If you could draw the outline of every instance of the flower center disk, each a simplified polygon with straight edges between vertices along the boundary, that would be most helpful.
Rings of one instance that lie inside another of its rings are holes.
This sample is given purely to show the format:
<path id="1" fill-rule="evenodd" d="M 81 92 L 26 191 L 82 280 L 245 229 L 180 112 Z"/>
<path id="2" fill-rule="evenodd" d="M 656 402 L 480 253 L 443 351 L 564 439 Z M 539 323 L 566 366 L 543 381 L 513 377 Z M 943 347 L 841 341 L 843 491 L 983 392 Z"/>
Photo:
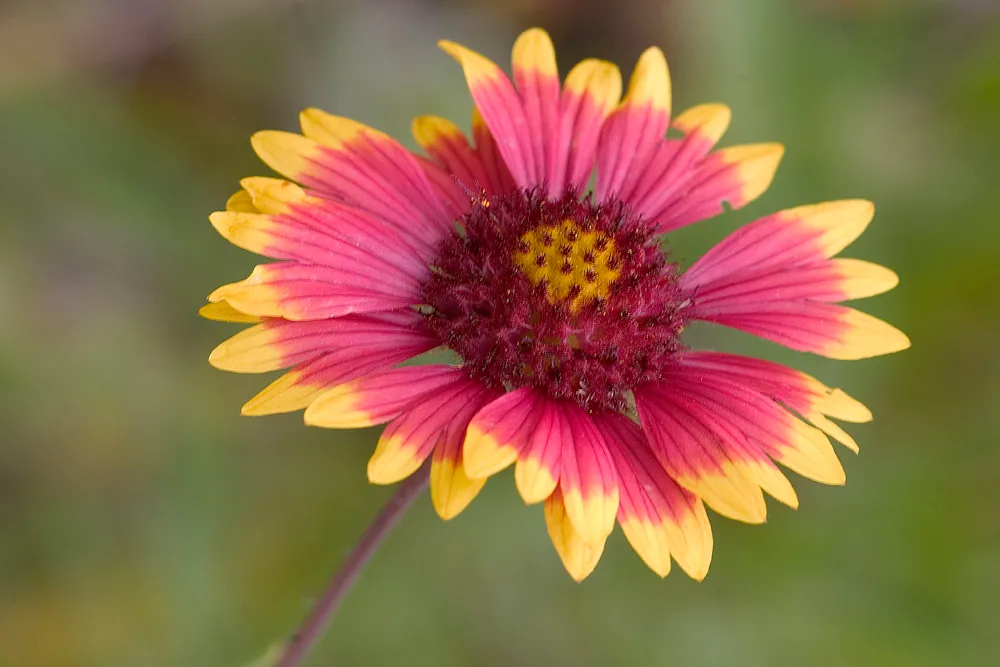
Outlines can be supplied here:
<path id="1" fill-rule="evenodd" d="M 475 198 L 471 211 L 457 221 L 457 234 L 443 243 L 430 278 L 423 286 L 424 314 L 429 327 L 445 345 L 460 355 L 471 376 L 488 385 L 509 390 L 531 385 L 554 398 L 574 400 L 586 409 L 625 410 L 633 387 L 658 380 L 681 348 L 679 337 L 683 324 L 676 266 L 666 260 L 650 227 L 616 200 L 599 204 L 571 192 L 553 201 L 539 189 Z"/>

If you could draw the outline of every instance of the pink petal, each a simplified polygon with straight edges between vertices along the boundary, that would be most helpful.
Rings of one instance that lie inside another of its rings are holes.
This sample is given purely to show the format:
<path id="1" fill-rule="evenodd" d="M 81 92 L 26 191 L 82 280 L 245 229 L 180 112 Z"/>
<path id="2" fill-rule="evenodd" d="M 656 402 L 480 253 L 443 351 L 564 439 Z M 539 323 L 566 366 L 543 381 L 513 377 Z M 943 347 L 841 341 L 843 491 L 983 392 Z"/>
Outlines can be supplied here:
<path id="1" fill-rule="evenodd" d="M 874 210 L 868 201 L 843 201 L 796 208 L 770 215 L 741 228 L 714 247 L 681 277 L 681 286 L 691 301 L 687 316 L 738 328 L 795 349 L 842 359 L 856 359 L 889 353 L 908 347 L 910 341 L 900 331 L 879 320 L 849 308 L 829 303 L 878 294 L 892 288 L 899 280 L 892 271 L 864 261 L 829 258 L 864 231 Z"/>
<path id="2" fill-rule="evenodd" d="M 670 80 L 666 62 L 662 52 L 654 47 L 644 52 L 640 57 L 630 81 L 629 89 L 622 103 L 608 118 L 602 129 L 597 152 L 597 177 L 596 194 L 598 201 L 603 201 L 621 192 L 630 174 L 643 172 L 653 152 L 662 141 L 669 123 L 671 100 Z"/>
<path id="3" fill-rule="evenodd" d="M 286 318 L 292 320 L 316 320 L 356 313 L 387 311 L 406 307 L 419 301 L 419 283 L 411 278 L 379 271 L 379 267 L 346 264 L 343 268 L 288 262 L 279 262 L 257 266 L 247 279 L 218 288 L 208 297 L 211 302 L 227 301 L 239 311 L 252 315 Z"/>
<path id="4" fill-rule="evenodd" d="M 517 92 L 521 100 L 528 132 L 533 139 L 531 143 L 534 171 L 539 182 L 544 179 L 547 172 L 547 157 L 550 151 L 547 146 L 555 139 L 560 93 L 560 85 L 554 49 L 548 34 L 536 27 L 522 33 L 515 42 L 512 53 L 512 69 Z"/>
<path id="5" fill-rule="evenodd" d="M 643 387 L 634 392 L 643 430 L 649 439 L 653 452 L 670 476 L 682 486 L 700 497 L 711 507 L 725 516 L 750 523 L 762 523 L 766 515 L 766 508 L 759 484 L 755 481 L 751 468 L 760 458 L 749 459 L 744 451 L 725 442 L 718 432 L 705 423 L 703 411 L 690 409 L 696 404 L 688 397 L 678 393 L 674 383 L 665 382 L 660 385 Z"/>
<path id="6" fill-rule="evenodd" d="M 540 402 L 545 399 L 531 388 L 521 387 L 505 394 L 482 408 L 471 420 L 465 444 L 465 464 L 467 473 L 474 478 L 488 477 L 515 462 L 519 453 L 526 449 L 538 422 Z"/>
<path id="7" fill-rule="evenodd" d="M 281 132 L 258 132 L 252 139 L 254 149 L 263 160 L 277 171 L 328 197 L 376 216 L 398 232 L 432 248 L 442 236 L 450 231 L 451 221 L 414 156 L 387 135 L 345 118 L 332 116 L 316 109 L 303 111 L 301 118 L 304 136 Z"/>
<path id="8" fill-rule="evenodd" d="M 592 544 L 603 542 L 613 529 L 619 503 L 618 480 L 613 461 L 601 433 L 596 427 L 591 417 L 574 403 L 564 401 L 555 403 L 569 426 L 570 439 L 563 444 L 559 482 L 568 516 L 584 542 Z"/>
<path id="9" fill-rule="evenodd" d="M 457 437 L 460 443 L 465 434 L 456 435 L 452 426 L 454 420 L 464 414 L 470 415 L 478 406 L 477 402 L 481 400 L 484 389 L 482 385 L 466 378 L 459 381 L 413 405 L 402 415 L 390 423 L 384 431 L 368 466 L 369 481 L 378 484 L 389 484 L 397 482 L 415 472 L 438 445 L 443 445 L 448 439 Z"/>
<path id="10" fill-rule="evenodd" d="M 508 78 L 497 65 L 479 54 L 453 42 L 442 40 L 438 45 L 459 62 L 463 68 L 472 97 L 478 110 L 496 141 L 498 149 L 517 186 L 522 187 L 532 187 L 539 184 L 542 176 L 535 161 L 535 144 L 537 137 L 531 134 L 529 123 L 520 97 Z"/>
<path id="11" fill-rule="evenodd" d="M 420 344 L 435 345 L 437 340 L 423 328 L 419 315 L 410 310 L 400 312 L 375 315 L 351 315 L 339 318 L 299 322 L 280 319 L 268 319 L 244 330 L 219 345 L 210 356 L 210 363 L 217 368 L 234 372 L 254 373 L 267 372 L 302 364 L 334 350 L 349 349 L 358 351 L 375 350 L 391 350 L 402 345 Z"/>
<path id="12" fill-rule="evenodd" d="M 331 428 L 358 428 L 380 424 L 396 418 L 412 406 L 425 400 L 432 394 L 441 392 L 467 378 L 467 373 L 459 367 L 440 365 L 423 365 L 394 368 L 369 374 L 351 382 L 339 385 L 321 395 L 306 409 L 305 422 L 310 425 Z"/>
<path id="13" fill-rule="evenodd" d="M 242 413 L 248 415 L 262 415 L 294 411 L 305 408 L 328 389 L 374 372 L 383 370 L 431 349 L 436 343 L 421 339 L 407 341 L 401 340 L 390 348 L 342 348 L 326 353 L 296 367 L 270 384 L 243 406 Z"/>
<path id="14" fill-rule="evenodd" d="M 662 577 L 669 573 L 671 555 L 691 577 L 700 580 L 707 573 L 712 553 L 712 533 L 701 499 L 683 488 L 672 479 L 653 455 L 649 443 L 638 426 L 621 415 L 608 414 L 595 417 L 595 422 L 602 431 L 618 471 L 620 495 L 618 519 L 629 541 L 647 564 Z"/>
<path id="15" fill-rule="evenodd" d="M 557 128 L 549 148 L 547 180 L 549 195 L 555 198 L 563 194 L 568 187 L 580 191 L 585 189 L 595 168 L 597 148 L 601 130 L 606 119 L 618 103 L 621 95 L 621 75 L 617 67 L 608 62 L 592 59 L 583 61 L 571 70 L 566 79 L 560 102 Z"/>

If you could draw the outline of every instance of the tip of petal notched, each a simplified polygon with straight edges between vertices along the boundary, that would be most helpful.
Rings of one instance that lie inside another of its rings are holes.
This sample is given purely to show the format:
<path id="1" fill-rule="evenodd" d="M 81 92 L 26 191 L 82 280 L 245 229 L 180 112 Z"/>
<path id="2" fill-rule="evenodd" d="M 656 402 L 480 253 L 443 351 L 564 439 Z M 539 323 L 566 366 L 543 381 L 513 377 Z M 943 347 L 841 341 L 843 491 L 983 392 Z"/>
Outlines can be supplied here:
<path id="1" fill-rule="evenodd" d="M 486 483 L 486 479 L 471 479 L 465 475 L 462 464 L 445 458 L 433 461 L 430 473 L 430 488 L 432 503 L 438 516 L 444 520 L 450 520 L 459 515 L 472 501 L 478 494 Z"/>
<path id="2" fill-rule="evenodd" d="M 784 466 L 807 478 L 823 484 L 834 485 L 843 485 L 846 480 L 846 474 L 826 434 L 820 429 L 796 420 L 792 424 L 792 428 L 786 435 L 789 442 L 779 447 L 774 459 Z"/>
<path id="3" fill-rule="evenodd" d="M 209 220 L 212 225 L 221 236 L 228 240 L 232 239 L 234 229 L 247 220 L 248 216 L 253 216 L 258 214 L 234 212 L 228 210 L 226 211 L 216 211 L 209 215 Z"/>
<path id="4" fill-rule="evenodd" d="M 631 78 L 625 99 L 626 103 L 635 105 L 648 104 L 658 111 L 669 113 L 671 106 L 671 88 L 669 71 L 666 59 L 662 51 L 656 47 L 651 47 L 641 54 Z"/>
<path id="5" fill-rule="evenodd" d="M 774 465 L 745 464 L 748 468 L 753 478 L 765 492 L 780 502 L 793 509 L 798 509 L 799 501 L 795 491 L 787 477 Z"/>
<path id="6" fill-rule="evenodd" d="M 857 423 L 863 423 L 871 421 L 873 416 L 869 408 L 840 389 L 831 389 L 828 393 L 815 402 L 815 407 L 823 413 L 840 420 Z"/>
<path id="7" fill-rule="evenodd" d="M 266 130 L 255 133 L 251 138 L 251 145 L 259 157 L 271 168 L 289 178 L 296 179 L 307 170 L 311 159 L 317 153 L 317 143 L 301 135 L 282 131 Z"/>
<path id="8" fill-rule="evenodd" d="M 457 43 L 447 40 L 440 40 L 438 44 L 439 48 L 459 62 L 465 72 L 469 84 L 474 85 L 482 80 L 495 78 L 502 74 L 498 66 L 494 63 L 480 54 Z"/>
<path id="9" fill-rule="evenodd" d="M 261 212 L 253 205 L 251 194 L 244 190 L 240 190 L 229 198 L 226 203 L 226 211 L 248 213 L 257 213 Z"/>
<path id="10" fill-rule="evenodd" d="M 716 473 L 707 473 L 698 478 L 688 478 L 680 477 L 677 481 L 697 495 L 701 496 L 704 502 L 715 511 L 731 519 L 751 524 L 760 524 L 766 521 L 766 504 L 761 489 L 742 467 L 731 463 L 723 464 L 723 471 Z"/>
<path id="11" fill-rule="evenodd" d="M 834 422 L 826 418 L 823 414 L 807 414 L 807 417 L 809 422 L 828 436 L 838 441 L 856 454 L 860 451 L 858 444 L 847 432 Z"/>
<path id="12" fill-rule="evenodd" d="M 274 214 L 287 212 L 289 204 L 303 203 L 308 197 L 306 191 L 296 184 L 286 180 L 266 177 L 248 177 L 241 180 L 241 185 L 250 196 L 255 207 L 261 212 Z"/>
<path id="13" fill-rule="evenodd" d="M 904 350 L 910 347 L 911 343 L 907 335 L 895 327 L 879 319 L 860 311 L 850 310 L 842 320 L 844 331 L 836 342 L 823 351 L 823 355 L 831 358 L 843 360 L 853 360 L 869 358 L 888 354 Z"/>
<path id="14" fill-rule="evenodd" d="M 770 187 L 785 150 L 783 145 L 779 143 L 763 143 L 730 147 L 719 151 L 720 159 L 727 163 L 739 164 L 739 178 L 742 183 L 739 200 L 731 203 L 735 206 L 744 204 L 757 198 Z"/>
<path id="15" fill-rule="evenodd" d="M 524 31 L 515 41 L 512 53 L 512 64 L 514 68 L 537 72 L 546 76 L 554 76 L 558 75 L 554 48 L 551 38 L 545 30 L 535 27 Z"/>
<path id="16" fill-rule="evenodd" d="M 699 105 L 686 110 L 677 117 L 672 123 L 673 127 L 687 134 L 696 133 L 710 141 L 713 145 L 719 141 L 728 128 L 731 121 L 732 113 L 729 107 L 723 104 L 712 103 Z"/>
<path id="17" fill-rule="evenodd" d="M 549 536 L 566 570 L 576 582 L 580 582 L 593 572 L 603 553 L 605 541 L 601 540 L 595 543 L 589 543 L 583 540 L 575 530 L 566 513 L 558 493 L 545 501 L 544 512 Z"/>

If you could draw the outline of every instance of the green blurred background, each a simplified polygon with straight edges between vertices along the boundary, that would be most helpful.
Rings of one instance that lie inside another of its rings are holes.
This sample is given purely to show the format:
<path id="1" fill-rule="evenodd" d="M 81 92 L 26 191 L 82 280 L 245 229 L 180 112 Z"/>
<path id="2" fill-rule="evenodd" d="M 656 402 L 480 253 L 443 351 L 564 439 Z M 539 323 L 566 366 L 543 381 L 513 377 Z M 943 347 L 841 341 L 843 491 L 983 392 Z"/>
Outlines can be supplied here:
<path id="1" fill-rule="evenodd" d="M 735 226 L 777 208 L 841 197 L 868 197 L 878 204 L 876 223 L 848 252 L 898 270 L 902 287 L 863 306 L 911 334 L 912 351 L 851 364 L 786 352 L 741 336 L 699 329 L 693 342 L 761 354 L 804 368 L 871 405 L 877 420 L 851 429 L 863 446 L 860 457 L 841 449 L 850 480 L 844 489 L 797 481 L 803 506 L 797 513 L 772 503 L 768 525 L 753 528 L 714 517 L 716 556 L 705 582 L 652 575 L 616 533 L 596 573 L 581 586 L 569 580 L 547 540 L 540 507 L 524 507 L 504 474 L 460 517 L 443 524 L 422 499 L 372 563 L 309 665 L 549 666 L 648 665 L 1000 665 L 1000 355 L 997 351 L 1000 221 L 995 204 L 1000 146 L 1000 11 L 991 0 L 743 0 L 330 2 L 278 0 L 8 0 L 0 5 L 0 665 L 15 667 L 236 667 L 252 660 L 294 627 L 334 567 L 390 492 L 367 484 L 364 466 L 378 433 L 306 429 L 300 415 L 241 419 L 238 407 L 268 380 L 213 371 L 205 361 L 211 348 L 236 329 L 194 316 L 210 289 L 249 273 L 254 257 L 223 242 L 206 221 L 246 175 L 268 173 L 251 152 L 247 138 L 256 128 L 294 128 L 298 109 L 313 105 L 361 120 L 409 141 L 409 119 L 428 112 L 466 120 L 472 108 L 458 67 L 434 46 L 442 36 L 461 41 L 505 63 L 515 34 L 536 23 L 553 33 L 563 70 L 587 55 L 609 58 L 628 71 L 641 49 L 660 44 L 671 62 L 676 110 L 702 101 L 725 101 L 735 110 L 727 142 L 781 140 L 789 149 L 771 191 L 749 208 L 685 230 L 674 238 L 675 256 L 686 265 Z"/>

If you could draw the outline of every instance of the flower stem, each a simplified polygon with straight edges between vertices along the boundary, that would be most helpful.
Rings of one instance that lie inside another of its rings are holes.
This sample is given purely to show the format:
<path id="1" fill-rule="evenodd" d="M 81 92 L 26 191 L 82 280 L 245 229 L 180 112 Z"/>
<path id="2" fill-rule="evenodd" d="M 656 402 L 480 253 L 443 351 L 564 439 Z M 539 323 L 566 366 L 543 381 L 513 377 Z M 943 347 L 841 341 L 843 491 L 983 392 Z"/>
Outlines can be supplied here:
<path id="1" fill-rule="evenodd" d="M 298 667 L 311 649 L 320 638 L 329 622 L 365 566 L 387 535 L 411 505 L 414 499 L 427 487 L 429 479 L 429 465 L 424 465 L 421 469 L 402 482 L 398 489 L 389 499 L 368 527 L 349 555 L 330 581 L 322 595 L 317 601 L 307 617 L 286 645 L 275 667 Z"/>

